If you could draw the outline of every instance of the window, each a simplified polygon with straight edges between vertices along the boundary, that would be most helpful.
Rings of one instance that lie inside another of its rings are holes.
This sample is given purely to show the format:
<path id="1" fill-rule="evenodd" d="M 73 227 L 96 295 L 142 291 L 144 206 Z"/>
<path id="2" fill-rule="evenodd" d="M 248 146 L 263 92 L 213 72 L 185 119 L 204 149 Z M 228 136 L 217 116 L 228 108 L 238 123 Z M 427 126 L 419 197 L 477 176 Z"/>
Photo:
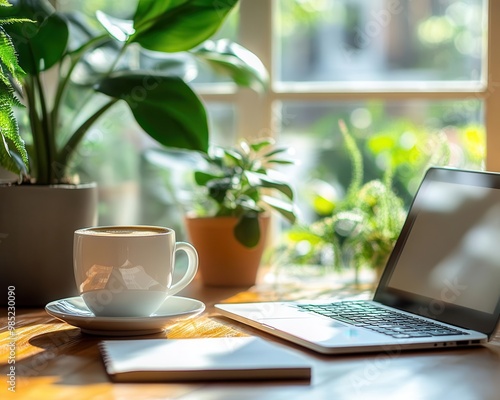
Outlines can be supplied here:
<path id="1" fill-rule="evenodd" d="M 500 15 L 500 4 L 484 0 L 376 0 L 241 0 L 238 12 L 225 28 L 224 35 L 238 35 L 237 41 L 257 54 L 268 68 L 271 80 L 269 92 L 262 94 L 237 89 L 203 73 L 195 83 L 208 108 L 212 126 L 212 140 L 218 144 L 230 144 L 238 137 L 275 136 L 280 143 L 292 146 L 300 163 L 293 170 L 302 186 L 296 188 L 305 220 L 318 218 L 318 212 L 311 203 L 310 192 L 325 190 L 333 196 L 343 193 L 349 180 L 349 162 L 346 158 L 338 125 L 338 119 L 343 119 L 363 150 L 366 179 L 382 174 L 390 164 L 399 162 L 398 184 L 403 197 L 409 200 L 424 168 L 433 162 L 477 169 L 500 170 L 500 140 L 498 133 L 500 127 L 500 93 L 496 90 L 500 75 L 500 54 L 489 49 L 500 40 L 500 28 L 491 22 L 494 15 Z M 120 192 L 110 195 L 113 199 L 102 205 L 110 210 L 120 210 L 112 202 L 117 198 L 126 212 L 114 211 L 103 221 L 118 224 L 122 215 L 128 222 L 170 224 L 176 213 L 169 210 L 169 204 L 175 209 L 175 200 L 166 187 L 143 191 L 143 185 L 150 179 L 155 182 L 165 182 L 136 148 L 146 149 L 151 143 L 135 131 L 131 136 L 129 168 L 117 168 L 115 164 L 105 166 L 126 175 L 121 182 L 134 183 L 129 198 Z M 102 160 L 97 148 L 108 148 L 103 135 L 97 128 L 89 137 L 86 144 L 91 156 Z M 447 155 L 434 151 L 443 138 L 450 148 Z M 81 2 L 63 1 L 61 7 L 80 7 Z M 172 176 L 173 172 L 164 171 L 160 174 Z M 123 129 L 131 130 L 125 122 Z"/>
<path id="2" fill-rule="evenodd" d="M 349 180 L 349 167 L 338 126 L 338 119 L 344 120 L 364 151 L 366 179 L 381 175 L 392 159 L 407 158 L 396 177 L 400 182 L 400 192 L 409 202 L 422 173 L 430 163 L 477 169 L 495 169 L 492 145 L 495 139 L 493 132 L 486 138 L 485 133 L 495 131 L 491 113 L 486 113 L 498 101 L 493 78 L 498 67 L 487 48 L 488 15 L 494 15 L 493 4 L 480 0 L 430 0 L 415 2 L 404 0 L 380 0 L 368 2 L 357 0 L 303 0 L 243 1 L 240 7 L 240 42 L 258 54 L 271 71 L 271 89 L 263 96 L 248 92 L 220 95 L 203 92 L 207 101 L 224 100 L 237 103 L 237 133 L 243 136 L 275 135 L 280 142 L 295 147 L 300 164 L 296 169 L 299 198 L 305 217 L 314 219 L 316 213 L 307 197 L 325 183 L 333 184 L 333 189 L 343 192 Z M 435 142 L 444 140 L 449 144 L 449 154 L 437 154 Z M 486 161 L 486 141 L 490 150 Z M 496 29 L 488 33 L 494 38 Z"/>

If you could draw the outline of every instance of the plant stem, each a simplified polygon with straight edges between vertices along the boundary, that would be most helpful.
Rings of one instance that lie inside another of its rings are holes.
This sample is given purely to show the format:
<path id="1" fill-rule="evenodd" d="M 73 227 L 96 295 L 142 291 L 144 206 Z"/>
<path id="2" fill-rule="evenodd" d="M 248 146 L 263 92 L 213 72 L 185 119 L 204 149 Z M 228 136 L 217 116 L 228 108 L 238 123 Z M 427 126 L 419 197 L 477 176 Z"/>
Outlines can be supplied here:
<path id="1" fill-rule="evenodd" d="M 88 130 L 95 121 L 115 103 L 119 99 L 113 99 L 100 108 L 84 122 L 78 128 L 71 136 L 64 146 L 62 146 L 56 157 L 55 164 L 59 167 L 56 179 L 60 180 L 62 179 L 72 156 Z M 93 46 L 109 38 L 102 36 L 88 42 L 73 53 L 69 55 L 71 62 L 68 70 L 65 76 L 60 79 L 51 117 L 54 135 L 55 136 L 58 126 L 59 112 L 64 94 L 66 88 L 69 84 L 72 72 L 87 50 Z M 126 45 L 121 48 L 120 52 L 116 57 L 106 75 L 110 75 L 119 59 L 125 50 Z M 88 102 L 92 93 L 82 102 L 84 103 Z"/>
<path id="2" fill-rule="evenodd" d="M 28 104 L 29 119 L 33 141 L 33 150 L 34 166 L 39 183 L 43 184 L 48 182 L 48 178 L 46 168 L 44 168 L 47 162 L 47 157 L 46 144 L 43 139 L 41 122 L 37 112 L 36 103 L 36 97 L 37 95 L 36 90 L 33 86 L 34 84 L 32 76 L 27 78 L 24 84 L 25 94 Z"/>
<path id="3" fill-rule="evenodd" d="M 355 200 L 358 192 L 359 191 L 363 181 L 363 160 L 362 155 L 358 147 L 354 138 L 350 134 L 344 121 L 340 119 L 339 123 L 339 127 L 344 139 L 345 143 L 351 163 L 353 172 L 352 173 L 351 183 L 347 189 L 346 198 L 349 202 Z"/>
<path id="4" fill-rule="evenodd" d="M 63 146 L 56 159 L 57 165 L 63 166 L 67 166 L 71 157 L 80 143 L 86 133 L 92 124 L 113 105 L 120 99 L 112 99 L 99 109 L 84 122 L 80 126 L 73 134 L 66 144 Z"/>
<path id="5" fill-rule="evenodd" d="M 55 144 L 55 138 L 52 130 L 51 130 L 44 89 L 41 80 L 40 74 L 36 73 L 34 76 L 34 81 L 38 94 L 40 106 L 40 124 L 41 132 L 44 138 L 45 144 L 46 162 L 46 174 L 48 182 L 46 183 L 54 183 L 55 179 L 54 163 L 56 151 Z"/>
<path id="6" fill-rule="evenodd" d="M 58 125 L 59 113 L 63 97 L 71 78 L 72 72 L 87 50 L 92 47 L 102 43 L 110 39 L 105 34 L 92 39 L 73 52 L 66 54 L 70 61 L 68 70 L 65 75 L 61 75 L 58 84 L 51 115 L 51 121 L 52 129 L 57 133 Z M 59 65 L 60 72 L 63 65 Z"/>

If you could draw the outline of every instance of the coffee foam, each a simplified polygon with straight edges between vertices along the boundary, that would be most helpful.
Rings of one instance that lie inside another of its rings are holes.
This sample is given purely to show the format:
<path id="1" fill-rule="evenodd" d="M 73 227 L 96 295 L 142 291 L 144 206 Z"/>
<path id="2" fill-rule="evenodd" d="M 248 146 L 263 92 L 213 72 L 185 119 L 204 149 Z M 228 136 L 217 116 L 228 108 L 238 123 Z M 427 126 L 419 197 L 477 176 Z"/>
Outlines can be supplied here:
<path id="1" fill-rule="evenodd" d="M 101 228 L 87 229 L 80 232 L 88 235 L 103 236 L 117 236 L 122 237 L 126 236 L 128 237 L 132 236 L 137 237 L 149 236 L 153 236 L 166 233 L 169 231 L 166 229 L 156 229 L 149 227 L 142 228 L 134 227 L 110 227 L 108 228 Z"/>

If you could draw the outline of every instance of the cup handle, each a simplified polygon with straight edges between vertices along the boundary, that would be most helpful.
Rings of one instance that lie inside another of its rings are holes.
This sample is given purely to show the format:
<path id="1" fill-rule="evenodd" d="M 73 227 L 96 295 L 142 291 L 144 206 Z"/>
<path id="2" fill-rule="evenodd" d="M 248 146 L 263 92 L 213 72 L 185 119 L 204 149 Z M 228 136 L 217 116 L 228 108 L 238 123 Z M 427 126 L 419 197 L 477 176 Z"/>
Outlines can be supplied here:
<path id="1" fill-rule="evenodd" d="M 187 286 L 194 278 L 197 272 L 198 268 L 198 255 L 196 249 L 190 243 L 184 242 L 176 242 L 176 248 L 175 252 L 182 250 L 187 254 L 188 258 L 188 268 L 185 274 L 180 280 L 170 287 L 168 291 L 168 295 L 173 295 L 181 290 Z"/>

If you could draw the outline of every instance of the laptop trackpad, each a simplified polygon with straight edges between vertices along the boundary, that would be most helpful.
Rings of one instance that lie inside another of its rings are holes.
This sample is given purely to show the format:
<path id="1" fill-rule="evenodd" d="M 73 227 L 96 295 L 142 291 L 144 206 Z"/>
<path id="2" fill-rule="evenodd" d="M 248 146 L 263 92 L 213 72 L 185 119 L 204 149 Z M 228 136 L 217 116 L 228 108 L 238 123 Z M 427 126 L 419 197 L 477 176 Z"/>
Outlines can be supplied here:
<path id="1" fill-rule="evenodd" d="M 302 318 L 263 318 L 258 321 L 266 326 L 276 330 L 282 331 L 297 337 L 314 342 L 333 342 L 337 344 L 346 343 L 355 343 L 359 341 L 365 342 L 368 339 L 379 341 L 382 335 L 370 331 L 348 326 L 332 319 L 322 318 L 311 318 L 306 321 Z"/>

